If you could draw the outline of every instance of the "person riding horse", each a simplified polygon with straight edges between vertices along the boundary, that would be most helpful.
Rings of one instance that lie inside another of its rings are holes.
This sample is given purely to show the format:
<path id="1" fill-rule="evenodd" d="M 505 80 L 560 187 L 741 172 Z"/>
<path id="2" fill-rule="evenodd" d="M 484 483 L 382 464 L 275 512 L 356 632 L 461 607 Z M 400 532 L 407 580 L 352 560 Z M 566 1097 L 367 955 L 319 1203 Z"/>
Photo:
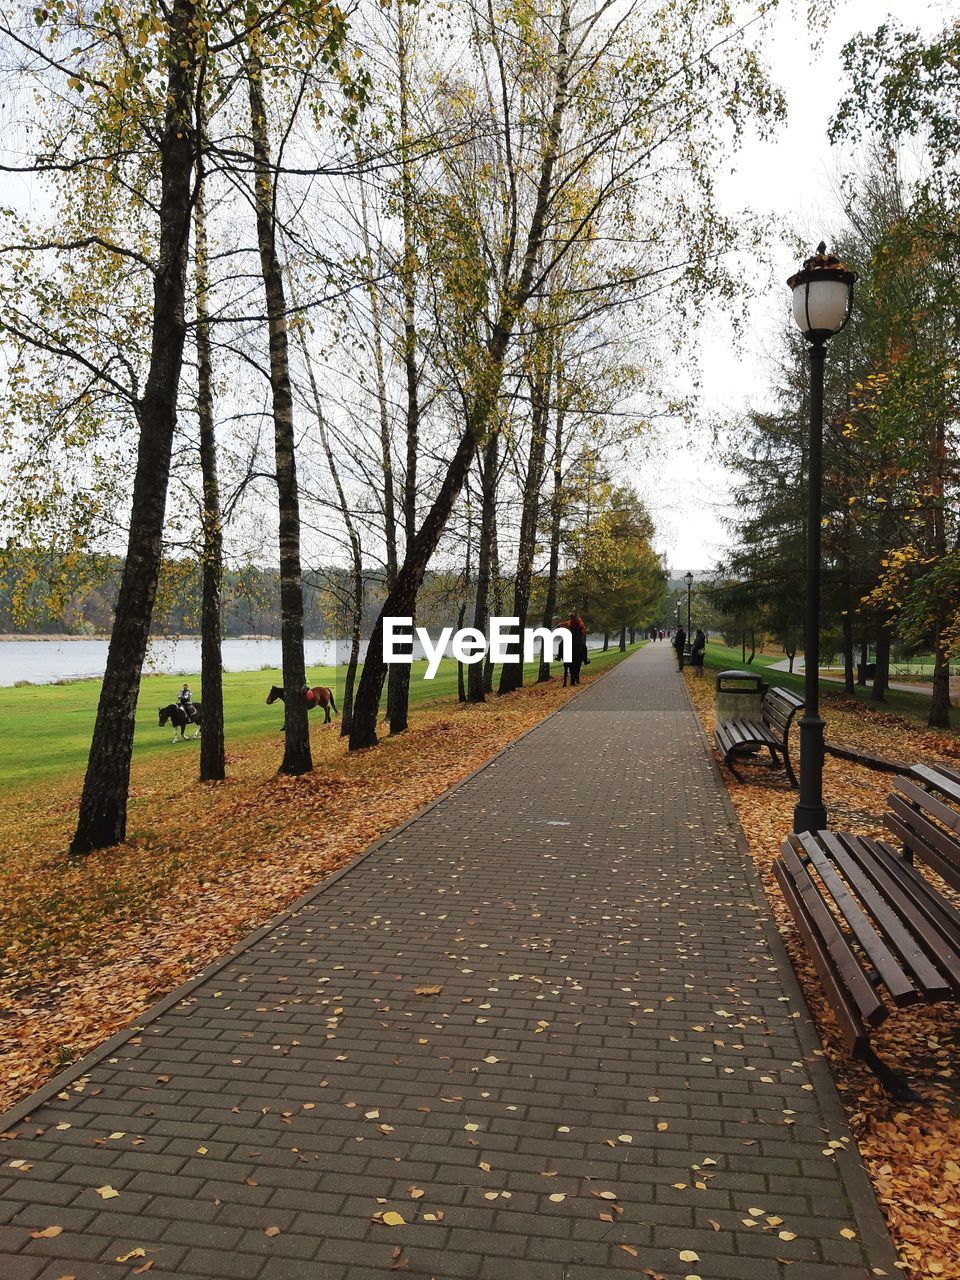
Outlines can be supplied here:
<path id="1" fill-rule="evenodd" d="M 193 702 L 191 691 L 188 684 L 184 683 L 177 700 L 177 705 L 182 708 L 187 717 L 189 723 L 194 722 L 196 717 L 196 708 Z"/>

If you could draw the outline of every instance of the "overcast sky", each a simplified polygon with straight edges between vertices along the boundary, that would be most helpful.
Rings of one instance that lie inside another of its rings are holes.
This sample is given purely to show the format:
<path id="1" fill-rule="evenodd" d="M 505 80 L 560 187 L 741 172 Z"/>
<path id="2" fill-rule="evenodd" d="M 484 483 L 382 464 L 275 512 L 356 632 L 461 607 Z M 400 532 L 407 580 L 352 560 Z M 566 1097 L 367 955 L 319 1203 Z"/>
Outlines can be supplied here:
<path id="1" fill-rule="evenodd" d="M 736 159 L 736 174 L 722 185 L 723 204 L 731 211 L 747 207 L 781 216 L 809 245 L 808 253 L 841 221 L 837 181 L 856 157 L 850 147 L 831 147 L 827 139 L 827 126 L 844 88 L 840 56 L 842 45 L 859 30 L 875 30 L 890 14 L 902 24 L 934 32 L 944 25 L 954 4 L 943 0 L 841 0 L 816 53 L 812 53 L 801 2 L 778 14 L 768 52 L 773 74 L 787 96 L 788 118 L 771 143 L 748 140 Z M 729 510 L 730 475 L 713 459 L 707 431 L 692 432 L 692 443 L 664 427 L 648 460 L 641 465 L 638 481 L 658 528 L 657 545 L 674 571 L 709 569 L 730 539 L 722 519 Z M 777 331 L 789 309 L 790 297 L 784 281 L 800 265 L 788 239 L 781 250 L 774 250 L 774 267 L 768 279 L 759 281 L 761 296 L 752 304 L 741 350 L 733 349 L 728 325 L 717 319 L 707 324 L 699 348 L 705 408 L 733 418 L 749 404 L 764 405 L 770 393 L 764 357 L 776 349 Z"/>

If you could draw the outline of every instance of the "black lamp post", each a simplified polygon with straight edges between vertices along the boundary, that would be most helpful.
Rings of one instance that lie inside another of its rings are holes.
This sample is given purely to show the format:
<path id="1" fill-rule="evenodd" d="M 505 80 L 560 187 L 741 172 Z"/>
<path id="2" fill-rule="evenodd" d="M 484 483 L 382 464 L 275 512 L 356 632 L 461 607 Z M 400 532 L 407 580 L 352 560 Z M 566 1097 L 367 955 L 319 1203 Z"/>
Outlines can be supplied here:
<path id="1" fill-rule="evenodd" d="M 678 597 L 676 604 L 676 621 L 675 626 L 678 631 L 680 627 L 680 615 L 681 607 L 680 598 Z"/>
<path id="2" fill-rule="evenodd" d="M 687 634 L 689 639 L 691 632 L 691 593 L 694 576 L 690 570 L 684 575 L 684 579 L 687 585 Z"/>
<path id="3" fill-rule="evenodd" d="M 851 313 L 855 275 L 836 257 L 828 254 L 822 241 L 815 255 L 805 262 L 802 269 L 786 281 L 793 293 L 793 316 L 810 345 L 810 428 L 808 467 L 805 625 L 804 630 L 805 706 L 800 725 L 800 759 L 799 798 L 794 813 L 794 832 L 824 830 L 827 820 L 823 797 L 824 723 L 819 713 L 819 650 L 822 490 L 822 449 L 825 343 L 845 326 Z"/>

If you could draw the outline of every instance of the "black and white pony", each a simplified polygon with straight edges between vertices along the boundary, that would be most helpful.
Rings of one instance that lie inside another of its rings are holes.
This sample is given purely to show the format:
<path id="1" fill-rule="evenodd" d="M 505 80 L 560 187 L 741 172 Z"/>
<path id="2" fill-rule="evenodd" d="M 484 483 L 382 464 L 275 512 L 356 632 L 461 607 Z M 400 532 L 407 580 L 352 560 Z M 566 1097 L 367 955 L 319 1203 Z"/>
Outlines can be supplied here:
<path id="1" fill-rule="evenodd" d="M 161 728 L 169 723 L 173 724 L 174 731 L 172 740 L 175 744 L 180 740 L 189 740 L 199 737 L 201 732 L 201 703 L 193 703 L 191 715 L 179 704 L 171 704 L 159 708 L 159 724 Z M 197 732 L 188 739 L 185 730 L 188 724 L 194 724 Z"/>

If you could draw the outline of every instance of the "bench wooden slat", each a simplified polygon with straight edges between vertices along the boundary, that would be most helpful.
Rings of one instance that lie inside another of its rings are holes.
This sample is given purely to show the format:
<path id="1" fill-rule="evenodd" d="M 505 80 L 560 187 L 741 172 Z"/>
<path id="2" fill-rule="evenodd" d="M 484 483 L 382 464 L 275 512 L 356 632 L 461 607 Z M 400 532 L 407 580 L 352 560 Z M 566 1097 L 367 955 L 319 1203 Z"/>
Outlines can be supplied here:
<path id="1" fill-rule="evenodd" d="M 949 831 L 960 834 L 960 813 L 943 802 L 937 797 L 907 778 L 896 780 L 895 791 L 901 794 L 923 811 L 933 815 Z"/>
<path id="2" fill-rule="evenodd" d="M 960 914 L 950 903 L 946 902 L 919 869 L 907 861 L 886 842 L 862 837 L 862 842 L 877 860 L 909 888 L 917 900 L 922 903 L 927 919 L 933 922 L 954 952 L 960 955 Z"/>
<path id="3" fill-rule="evenodd" d="M 766 746 L 768 742 L 779 744 L 779 740 L 771 732 L 768 726 L 761 721 L 740 720 L 732 722 L 743 743 L 758 743 Z"/>
<path id="4" fill-rule="evenodd" d="M 912 857 L 917 857 L 931 866 L 953 887 L 960 889 L 960 867 L 951 858 L 958 856 L 950 847 L 951 841 L 932 824 L 895 795 L 890 795 L 890 810 L 884 817 L 884 824 L 902 843 Z"/>
<path id="5" fill-rule="evenodd" d="M 820 940 L 816 926 L 809 914 L 782 857 L 774 862 L 774 872 L 827 996 L 838 1022 L 847 1050 L 856 1057 L 862 1053 L 868 1042 L 866 1026 L 838 977 L 833 961 Z"/>
<path id="6" fill-rule="evenodd" d="M 828 907 L 817 886 L 788 841 L 781 848 L 781 855 L 819 937 L 829 953 L 840 979 L 856 1006 L 862 1019 L 871 1026 L 877 1026 L 889 1016 L 889 1010 L 876 991 Z"/>
<path id="7" fill-rule="evenodd" d="M 913 932 L 904 924 L 888 901 L 867 876 L 858 862 L 852 857 L 841 839 L 833 832 L 821 832 L 820 837 L 821 843 L 842 871 L 848 883 L 883 932 L 885 940 L 890 943 L 912 974 L 922 993 L 929 1001 L 947 998 L 951 991 L 950 985 L 917 941 Z"/>
<path id="8" fill-rule="evenodd" d="M 838 833 L 843 843 L 900 917 L 911 929 L 930 957 L 956 986 L 960 986 L 960 954 L 943 934 L 929 898 L 905 875 L 899 873 L 908 869 L 901 862 L 899 868 L 894 868 L 872 853 L 870 847 L 863 838 L 846 833 Z"/>
<path id="9" fill-rule="evenodd" d="M 833 854 L 835 841 L 828 839 L 830 833 L 823 832 L 819 840 L 810 833 L 800 834 L 798 842 L 822 881 L 898 1007 L 903 1007 L 918 1002 L 922 996 L 849 891 L 831 861 L 829 854 Z"/>
<path id="10" fill-rule="evenodd" d="M 789 714 L 782 715 L 769 709 L 765 709 L 764 714 L 764 721 L 769 727 L 777 729 L 782 737 L 783 730 L 789 725 L 790 718 Z"/>
<path id="11" fill-rule="evenodd" d="M 917 764 L 911 770 L 911 776 L 918 778 L 949 796 L 955 803 L 960 803 L 960 772 L 942 765 L 932 766 Z"/>
<path id="12" fill-rule="evenodd" d="M 773 863 L 773 873 L 779 883 L 810 958 L 837 1019 L 847 1050 L 857 1056 L 867 1045 L 867 1026 L 858 1006 L 851 996 L 821 933 L 817 921 L 810 912 L 795 876 L 810 883 L 810 879 L 799 859 L 794 854 L 794 864 L 787 863 L 786 854 L 792 851 L 788 845 L 783 845 L 782 855 Z"/>
<path id="13" fill-rule="evenodd" d="M 960 832 L 960 815 L 934 796 L 907 780 L 902 780 L 888 798 L 891 813 L 896 815 L 910 835 L 903 842 L 911 855 L 918 856 L 931 865 L 953 888 L 960 889 L 960 845 L 955 835 Z"/>

